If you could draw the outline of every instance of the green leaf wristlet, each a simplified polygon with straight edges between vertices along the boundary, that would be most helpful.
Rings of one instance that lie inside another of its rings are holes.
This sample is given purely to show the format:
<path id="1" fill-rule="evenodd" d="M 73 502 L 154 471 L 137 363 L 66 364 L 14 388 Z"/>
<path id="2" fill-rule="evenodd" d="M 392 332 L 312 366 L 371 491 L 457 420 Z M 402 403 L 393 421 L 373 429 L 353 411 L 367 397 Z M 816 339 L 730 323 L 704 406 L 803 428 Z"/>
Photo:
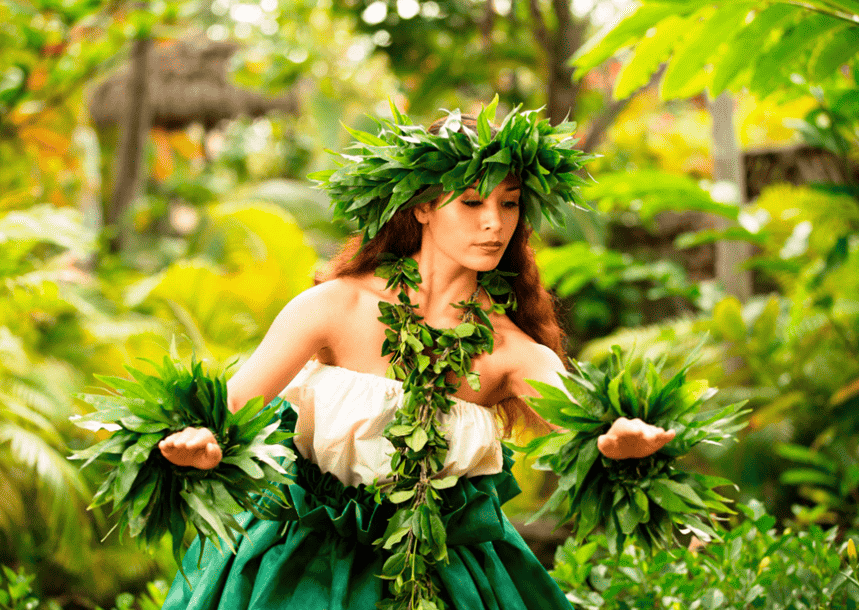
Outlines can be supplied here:
<path id="1" fill-rule="evenodd" d="M 675 463 L 698 443 L 720 444 L 747 424 L 739 419 L 751 410 L 740 410 L 745 401 L 705 411 L 701 407 L 717 392 L 702 380 L 687 380 L 686 375 L 697 353 L 697 348 L 676 375 L 665 383 L 660 375 L 662 365 L 645 360 L 635 381 L 618 347 L 613 346 L 612 355 L 604 371 L 588 363 L 573 362 L 577 372 L 560 375 L 566 393 L 550 384 L 530 382 L 543 396 L 527 399 L 536 412 L 552 423 L 565 429 L 534 440 L 525 448 L 529 456 L 536 457 L 535 468 L 552 471 L 560 476 L 558 488 L 532 520 L 568 501 L 564 521 L 571 520 L 576 541 L 580 542 L 599 524 L 605 528 L 609 549 L 613 553 L 622 551 L 627 537 L 634 537 L 646 548 L 668 546 L 674 539 L 674 525 L 706 541 L 718 537 L 712 526 L 712 513 L 734 513 L 726 504 L 729 500 L 716 492 L 714 488 L 733 484 L 726 479 L 681 471 Z M 618 417 L 635 418 L 676 433 L 675 438 L 653 455 L 640 459 L 613 460 L 599 454 L 596 441 Z"/>
<path id="2" fill-rule="evenodd" d="M 134 379 L 96 376 L 116 392 L 110 395 L 84 394 L 79 397 L 98 409 L 92 413 L 72 420 L 82 428 L 112 430 L 113 434 L 106 439 L 69 457 L 84 460 L 81 469 L 97 459 L 114 467 L 93 498 L 90 509 L 112 501 L 121 536 L 125 529 L 148 545 L 160 539 L 168 532 L 172 535 L 174 557 L 187 581 L 180 559 L 180 550 L 188 519 L 193 523 L 201 540 L 201 556 L 207 537 L 221 551 L 221 540 L 235 553 L 236 538 L 234 532 L 247 534 L 232 515 L 248 510 L 260 518 L 277 518 L 276 505 L 286 506 L 286 497 L 278 484 L 289 484 L 285 470 L 295 459 L 294 453 L 280 442 L 294 435 L 278 430 L 279 420 L 272 418 L 274 410 L 264 405 L 262 397 L 254 398 L 234 414 L 228 410 L 225 374 L 213 375 L 205 371 L 199 362 L 192 361 L 189 371 L 176 359 L 165 356 L 161 366 L 152 362 L 157 374 L 150 375 L 131 367 L 125 367 Z M 211 471 L 175 465 L 162 456 L 157 444 L 165 437 L 189 426 L 210 428 L 222 450 L 222 461 Z"/>

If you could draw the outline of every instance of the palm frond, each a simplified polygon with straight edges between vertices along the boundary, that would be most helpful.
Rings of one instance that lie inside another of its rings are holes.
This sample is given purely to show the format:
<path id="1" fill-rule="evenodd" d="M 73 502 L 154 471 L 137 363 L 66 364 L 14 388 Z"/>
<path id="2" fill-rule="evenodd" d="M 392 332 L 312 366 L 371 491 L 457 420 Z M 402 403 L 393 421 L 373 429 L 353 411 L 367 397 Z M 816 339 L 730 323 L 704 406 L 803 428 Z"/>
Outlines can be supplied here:
<path id="1" fill-rule="evenodd" d="M 22 474 L 22 480 L 18 481 L 12 496 L 7 499 L 10 509 L 14 509 L 15 504 L 22 501 L 28 489 L 35 494 L 35 506 L 28 506 L 27 511 L 37 510 L 39 520 L 45 523 L 55 538 L 55 551 L 66 557 L 72 557 L 81 548 L 83 529 L 80 525 L 87 498 L 91 497 L 91 492 L 82 476 L 55 447 L 51 446 L 39 433 L 8 422 L 0 422 L 0 445 L 9 442 L 8 450 L 0 454 L 9 456 L 9 463 L 0 465 L 0 471 L 12 468 Z M 32 519 L 27 518 L 17 521 L 16 528 Z"/>
<path id="2" fill-rule="evenodd" d="M 0 412 L 3 416 L 3 419 L 10 422 L 17 419 L 21 422 L 28 424 L 34 429 L 38 429 L 45 439 L 55 444 L 62 444 L 62 439 L 53 423 L 39 410 L 34 408 L 24 400 L 10 393 L 5 392 L 0 387 Z"/>

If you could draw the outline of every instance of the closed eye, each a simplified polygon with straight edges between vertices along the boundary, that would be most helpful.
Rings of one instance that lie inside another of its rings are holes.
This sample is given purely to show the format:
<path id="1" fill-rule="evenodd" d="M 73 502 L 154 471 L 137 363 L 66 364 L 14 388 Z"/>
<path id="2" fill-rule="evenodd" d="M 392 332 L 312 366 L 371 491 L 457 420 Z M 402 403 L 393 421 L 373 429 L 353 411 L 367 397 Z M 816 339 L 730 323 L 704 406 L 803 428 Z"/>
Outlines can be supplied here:
<path id="1" fill-rule="evenodd" d="M 467 206 L 472 207 L 476 207 L 484 203 L 480 200 L 463 200 L 462 203 Z M 519 207 L 519 201 L 506 201 L 502 203 L 502 207 L 510 209 Z"/>

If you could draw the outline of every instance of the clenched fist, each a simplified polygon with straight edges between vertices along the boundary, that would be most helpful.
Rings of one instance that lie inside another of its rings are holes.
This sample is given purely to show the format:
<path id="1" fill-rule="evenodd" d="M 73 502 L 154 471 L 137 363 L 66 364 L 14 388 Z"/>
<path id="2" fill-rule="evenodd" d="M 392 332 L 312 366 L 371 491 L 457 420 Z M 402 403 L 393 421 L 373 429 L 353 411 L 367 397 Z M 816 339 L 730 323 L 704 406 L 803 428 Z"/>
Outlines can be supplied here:
<path id="1" fill-rule="evenodd" d="M 180 466 L 192 466 L 196 468 L 206 470 L 214 468 L 219 464 L 222 458 L 222 451 L 210 429 L 188 427 L 165 438 L 158 445 L 163 456 L 169 461 Z"/>
<path id="2" fill-rule="evenodd" d="M 672 429 L 668 431 L 646 423 L 638 418 L 631 420 L 621 416 L 612 425 L 606 434 L 600 436 L 597 441 L 597 445 L 600 452 L 607 457 L 615 460 L 646 457 L 656 452 L 675 437 L 675 433 Z"/>

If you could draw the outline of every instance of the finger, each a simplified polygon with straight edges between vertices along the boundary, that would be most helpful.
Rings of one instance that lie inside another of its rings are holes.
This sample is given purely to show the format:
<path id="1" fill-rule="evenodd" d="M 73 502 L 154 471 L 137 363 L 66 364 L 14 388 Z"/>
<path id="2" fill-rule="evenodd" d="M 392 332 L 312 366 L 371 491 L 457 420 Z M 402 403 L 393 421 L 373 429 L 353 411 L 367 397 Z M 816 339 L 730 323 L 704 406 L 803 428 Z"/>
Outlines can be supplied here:
<path id="1" fill-rule="evenodd" d="M 177 436 L 178 432 L 171 435 L 160 441 L 159 446 L 160 448 L 168 450 L 174 450 L 176 447 Z"/>
<path id="2" fill-rule="evenodd" d="M 607 434 L 612 436 L 628 434 L 634 430 L 631 420 L 622 417 L 615 420 L 612 424 Z"/>
<path id="3" fill-rule="evenodd" d="M 184 436 L 184 430 L 182 431 L 174 432 L 164 439 L 166 445 L 172 448 L 176 448 L 179 444 L 183 442 Z"/>
<path id="4" fill-rule="evenodd" d="M 184 449 L 194 449 L 202 446 L 198 438 L 202 429 L 200 429 L 189 427 L 182 431 L 180 439 L 177 445 Z"/>
<path id="5" fill-rule="evenodd" d="M 171 445 L 173 445 L 178 437 L 180 433 L 178 432 L 174 432 L 165 437 L 162 441 L 166 444 Z"/>
<path id="6" fill-rule="evenodd" d="M 646 423 L 641 420 L 637 420 L 632 428 L 634 432 L 643 436 L 654 435 L 658 429 Z"/>
<path id="7" fill-rule="evenodd" d="M 190 440 L 190 444 L 194 446 L 204 447 L 213 440 L 213 436 L 209 430 L 205 428 L 200 428 L 202 429 L 197 430 Z"/>
<path id="8" fill-rule="evenodd" d="M 617 444 L 617 440 L 613 437 L 607 434 L 605 434 L 598 437 L 597 442 L 598 446 L 598 450 L 603 453 L 610 451 L 615 448 Z"/>
<path id="9" fill-rule="evenodd" d="M 192 427 L 187 427 L 181 431 L 182 438 L 183 442 L 188 442 L 194 439 L 195 436 L 199 433 L 199 429 Z"/>
<path id="10" fill-rule="evenodd" d="M 656 434 L 664 430 L 657 426 L 641 421 L 640 428 L 643 430 L 653 434 Z"/>

